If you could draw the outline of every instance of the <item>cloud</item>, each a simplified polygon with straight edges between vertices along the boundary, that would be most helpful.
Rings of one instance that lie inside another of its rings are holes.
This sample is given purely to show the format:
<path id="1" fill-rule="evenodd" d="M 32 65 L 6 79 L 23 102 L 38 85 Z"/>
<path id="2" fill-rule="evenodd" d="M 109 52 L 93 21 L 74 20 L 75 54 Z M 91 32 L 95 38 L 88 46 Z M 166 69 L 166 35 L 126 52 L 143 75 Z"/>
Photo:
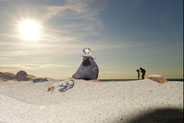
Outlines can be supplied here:
<path id="1" fill-rule="evenodd" d="M 72 52 L 74 53 L 73 49 L 81 48 L 81 46 L 85 46 L 89 44 L 89 41 L 86 40 L 86 37 L 91 36 L 98 36 L 100 32 L 98 31 L 103 29 L 103 23 L 98 17 L 103 7 L 99 8 L 95 8 L 90 6 L 91 0 L 79 0 L 75 1 L 71 0 L 64 0 L 61 2 L 56 3 L 58 4 L 52 4 L 55 3 L 49 0 L 44 1 L 40 1 L 32 0 L 34 1 L 25 1 L 21 3 L 18 0 L 17 3 L 15 1 L 11 1 L 8 5 L 10 9 L 2 7 L 4 14 L 11 13 L 13 12 L 15 14 L 7 14 L 11 16 L 10 18 L 2 18 L 0 24 L 1 25 L 3 24 L 2 21 L 8 20 L 7 23 L 12 26 L 3 27 L 7 30 L 0 30 L 0 47 L 4 47 L 2 48 L 6 50 L 0 50 L 1 56 L 18 56 L 35 55 L 39 55 L 45 53 L 45 54 L 49 53 L 49 54 L 57 52 L 63 49 L 67 49 L 67 52 Z M 43 29 L 44 35 L 41 40 L 37 43 L 33 42 L 25 42 L 21 41 L 20 36 L 14 31 L 9 30 L 16 30 L 16 21 L 20 21 L 21 19 L 26 17 L 30 18 L 32 17 L 37 19 L 41 21 L 44 27 Z M 85 45 L 80 43 L 85 40 Z M 26 4 L 26 2 L 30 3 L 29 7 Z M 16 4 L 13 6 L 12 2 Z M 17 4 L 19 7 L 17 8 Z M 11 51 L 9 50 L 11 47 Z"/>
<path id="2" fill-rule="evenodd" d="M 58 14 L 63 12 L 67 9 L 71 7 L 72 6 L 50 6 L 46 5 L 48 6 L 43 6 L 44 10 L 45 8 L 47 12 L 45 13 L 43 18 L 44 20 L 48 20 L 55 16 L 59 15 Z"/>
<path id="3" fill-rule="evenodd" d="M 87 32 L 94 35 L 98 34 L 98 30 L 104 29 L 103 28 L 103 24 L 99 18 L 97 16 L 100 14 L 101 8 L 95 9 L 89 5 L 89 1 L 78 0 L 77 2 L 72 1 L 70 0 L 66 0 L 66 4 L 60 6 L 46 5 L 42 7 L 46 10 L 46 12 L 43 18 L 46 20 L 51 20 L 49 19 L 56 18 L 61 19 L 60 24 L 61 24 L 59 27 L 64 29 L 70 32 L 71 33 L 75 33 L 75 34 L 79 32 L 82 33 Z"/>
<path id="4" fill-rule="evenodd" d="M 123 44 L 115 43 L 117 44 L 103 42 L 97 43 L 99 44 L 93 43 L 83 43 L 79 42 L 75 43 L 74 42 L 70 43 L 58 42 L 53 43 L 51 42 L 46 42 L 42 44 L 32 45 L 34 44 L 23 43 L 18 45 L 14 45 L 7 43 L 0 43 L 0 46 L 8 46 L 8 44 L 10 48 L 9 50 L 11 51 L 4 50 L 0 50 L 0 56 L 1 58 L 6 57 L 12 58 L 13 57 L 24 57 L 35 58 L 38 56 L 43 58 L 43 56 L 50 58 L 53 57 L 60 57 L 69 55 L 80 54 L 83 48 L 87 47 L 91 48 L 94 52 L 99 52 L 103 50 L 107 50 L 127 48 L 131 48 L 140 47 L 145 45 L 145 43 L 133 44 Z M 13 46 L 13 50 L 12 48 Z M 27 45 L 29 46 L 26 46 Z"/>
<path id="5" fill-rule="evenodd" d="M 53 67 L 56 68 L 64 68 L 69 67 L 67 65 L 57 64 L 41 64 L 43 65 L 39 64 L 11 64 L 9 65 L 0 65 L 0 71 L 4 71 L 19 70 L 36 70 L 40 69 L 53 68 Z"/>
<path id="6" fill-rule="evenodd" d="M 64 2 L 57 3 L 53 3 L 49 0 L 43 1 L 45 2 L 33 0 L 29 6 L 22 6 L 28 1 L 25 1 L 19 5 L 19 9 L 17 11 L 17 8 L 13 9 L 14 6 L 11 6 L 12 10 L 10 9 L 6 11 L 10 11 L 16 10 L 13 15 L 13 19 L 7 20 L 13 23 L 17 22 L 14 20 L 19 20 L 22 18 L 29 16 L 35 17 L 43 21 L 43 29 L 44 35 L 41 40 L 36 42 L 22 41 L 19 36 L 14 32 L 0 32 L 0 59 L 7 61 L 6 57 L 10 59 L 17 58 L 22 59 L 26 57 L 34 59 L 35 58 L 39 59 L 44 57 L 52 59 L 54 56 L 60 57 L 68 55 L 76 54 L 80 54 L 81 50 L 86 47 L 90 47 L 95 53 L 102 50 L 108 50 L 113 49 L 134 47 L 139 45 L 134 44 L 130 44 L 114 43 L 107 43 L 108 41 L 103 40 L 103 37 L 99 38 L 102 40 L 96 40 L 95 42 L 91 41 L 88 37 L 100 37 L 101 31 L 103 31 L 103 23 L 98 16 L 107 6 L 107 4 L 103 5 L 103 4 L 97 7 L 90 4 L 95 1 L 87 0 L 64 0 Z M 15 25 L 10 28 L 9 30 L 15 30 Z"/>

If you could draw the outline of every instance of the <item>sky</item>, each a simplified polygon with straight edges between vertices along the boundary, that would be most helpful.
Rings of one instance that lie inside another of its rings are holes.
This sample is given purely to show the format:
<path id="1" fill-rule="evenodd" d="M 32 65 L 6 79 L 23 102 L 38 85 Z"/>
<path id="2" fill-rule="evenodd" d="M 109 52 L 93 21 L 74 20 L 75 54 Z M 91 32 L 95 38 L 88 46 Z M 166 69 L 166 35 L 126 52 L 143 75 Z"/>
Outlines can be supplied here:
<path id="1" fill-rule="evenodd" d="M 145 68 L 147 72 L 146 76 L 153 74 L 160 74 L 168 78 L 183 78 L 183 1 L 181 0 L 0 0 L 0 72 L 9 72 L 16 73 L 20 70 L 24 70 L 29 74 L 41 77 L 48 77 L 60 79 L 69 78 L 74 74 L 81 63 L 82 59 L 81 54 L 83 48 L 89 47 L 94 52 L 96 57 L 95 61 L 98 65 L 99 69 L 99 79 L 133 79 L 137 78 L 136 69 Z M 39 39 L 38 37 L 33 40 L 29 39 L 29 35 L 26 39 L 24 33 L 28 32 L 30 35 L 34 32 L 30 29 L 35 25 L 28 24 L 26 28 L 20 31 L 20 25 L 24 25 L 26 21 L 32 21 L 38 25 Z"/>

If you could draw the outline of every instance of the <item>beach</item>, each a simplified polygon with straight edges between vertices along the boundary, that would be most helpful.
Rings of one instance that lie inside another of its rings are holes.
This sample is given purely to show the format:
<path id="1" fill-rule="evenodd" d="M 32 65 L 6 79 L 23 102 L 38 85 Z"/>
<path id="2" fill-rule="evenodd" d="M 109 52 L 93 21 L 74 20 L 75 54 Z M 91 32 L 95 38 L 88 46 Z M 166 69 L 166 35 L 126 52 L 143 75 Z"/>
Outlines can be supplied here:
<path id="1" fill-rule="evenodd" d="M 81 80 L 75 80 L 75 84 L 74 87 L 64 92 L 59 92 L 56 87 L 53 92 L 48 92 L 48 87 L 56 86 L 63 81 L 52 81 L 36 83 L 32 83 L 31 81 L 15 82 L 17 81 L 5 82 L 0 81 L 0 123 L 68 123 L 121 123 L 132 122 L 134 118 L 141 116 L 142 114 L 151 113 L 157 110 L 173 109 L 178 111 L 183 109 L 183 82 L 179 81 L 169 81 L 166 83 L 160 84 L 148 79 L 143 80 L 125 81 L 123 82 L 119 81 L 101 82 L 96 82 Z M 171 115 L 177 120 L 181 120 L 181 113 L 177 113 L 179 114 Z M 157 119 L 164 120 L 168 119 L 158 116 Z M 150 118 L 141 120 L 145 122 Z M 152 116 L 152 121 L 156 120 Z"/>

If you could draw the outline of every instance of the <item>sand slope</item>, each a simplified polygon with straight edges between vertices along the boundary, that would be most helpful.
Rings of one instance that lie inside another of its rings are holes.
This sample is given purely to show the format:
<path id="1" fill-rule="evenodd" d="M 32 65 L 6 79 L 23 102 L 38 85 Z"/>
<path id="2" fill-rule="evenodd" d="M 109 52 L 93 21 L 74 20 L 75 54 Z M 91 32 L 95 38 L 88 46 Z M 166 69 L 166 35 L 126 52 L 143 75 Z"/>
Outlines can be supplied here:
<path id="1" fill-rule="evenodd" d="M 145 80 L 134 81 L 120 82 L 94 82 L 79 80 L 75 80 L 75 86 L 71 89 L 63 93 L 61 93 L 56 90 L 52 93 L 47 92 L 47 88 L 57 82 L 32 83 L 30 82 L 6 82 L 0 83 L 0 123 L 55 123 L 103 123 L 101 122 L 109 123 L 113 123 L 128 122 L 132 118 L 146 111 L 149 111 L 160 108 L 183 108 L 183 82 L 170 82 L 162 84 L 157 83 L 147 79 Z"/>

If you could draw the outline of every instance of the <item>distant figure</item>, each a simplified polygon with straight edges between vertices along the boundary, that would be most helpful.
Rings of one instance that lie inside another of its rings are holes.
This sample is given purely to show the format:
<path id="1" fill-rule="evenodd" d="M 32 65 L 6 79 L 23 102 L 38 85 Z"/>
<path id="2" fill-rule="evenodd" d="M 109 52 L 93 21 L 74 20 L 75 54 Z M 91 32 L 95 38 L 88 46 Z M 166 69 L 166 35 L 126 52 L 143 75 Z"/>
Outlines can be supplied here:
<path id="1" fill-rule="evenodd" d="M 138 81 L 140 78 L 140 70 L 138 69 L 136 70 L 138 74 Z"/>
<path id="2" fill-rule="evenodd" d="M 140 68 L 140 70 L 142 74 L 141 78 L 142 77 L 143 80 L 145 78 L 146 70 L 142 68 Z"/>
<path id="3" fill-rule="evenodd" d="M 84 48 L 82 54 L 83 60 L 81 64 L 75 74 L 73 74 L 72 78 L 77 79 L 92 80 L 97 80 L 99 71 L 99 69 L 95 61 L 94 62 L 95 56 L 94 58 L 92 52 L 90 48 Z"/>

